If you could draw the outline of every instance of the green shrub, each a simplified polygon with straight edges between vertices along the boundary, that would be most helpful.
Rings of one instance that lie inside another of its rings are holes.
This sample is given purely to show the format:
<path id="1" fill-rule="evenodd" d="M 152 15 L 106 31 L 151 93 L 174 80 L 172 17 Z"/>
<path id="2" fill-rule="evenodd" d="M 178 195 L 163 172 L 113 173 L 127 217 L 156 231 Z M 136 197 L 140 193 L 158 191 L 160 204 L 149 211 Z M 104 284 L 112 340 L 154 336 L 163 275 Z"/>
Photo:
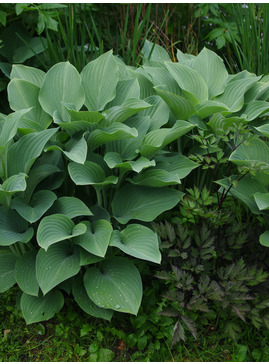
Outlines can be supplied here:
<path id="1" fill-rule="evenodd" d="M 245 72 L 229 77 L 221 59 L 206 48 L 195 58 L 178 52 L 179 63 L 173 63 L 164 49 L 147 41 L 143 49 L 145 61 L 143 67 L 138 69 L 127 66 L 110 51 L 91 62 L 79 73 L 69 62 L 56 63 L 47 73 L 34 68 L 18 65 L 13 66 L 7 92 L 13 113 L 1 116 L 0 152 L 1 160 L 0 174 L 2 181 L 0 193 L 0 291 L 4 291 L 17 283 L 23 293 L 20 302 L 22 313 L 28 323 L 49 319 L 64 305 L 64 294 L 72 294 L 80 307 L 91 315 L 110 319 L 114 310 L 136 314 L 142 298 L 142 285 L 140 273 L 134 264 L 138 258 L 160 264 L 159 239 L 150 224 L 156 217 L 177 205 L 183 195 L 184 181 L 200 165 L 182 154 L 209 156 L 216 153 L 218 168 L 223 157 L 225 162 L 218 172 L 223 178 L 228 170 L 232 170 L 235 154 L 242 146 L 241 136 L 246 139 L 252 138 L 254 132 L 240 133 L 243 126 L 267 111 L 268 102 L 257 100 L 261 95 L 266 99 L 267 83 L 254 75 Z M 232 181 L 222 199 L 240 182 L 246 173 L 243 169 Z M 238 146 L 235 140 L 232 154 L 226 136 L 231 130 L 240 142 Z M 207 135 L 221 133 L 219 140 L 225 146 L 217 147 Z M 215 175 L 207 171 L 204 180 Z M 200 150 L 193 142 L 203 143 Z M 197 138 L 197 129 L 202 138 Z M 264 143 L 256 138 L 255 142 Z"/>

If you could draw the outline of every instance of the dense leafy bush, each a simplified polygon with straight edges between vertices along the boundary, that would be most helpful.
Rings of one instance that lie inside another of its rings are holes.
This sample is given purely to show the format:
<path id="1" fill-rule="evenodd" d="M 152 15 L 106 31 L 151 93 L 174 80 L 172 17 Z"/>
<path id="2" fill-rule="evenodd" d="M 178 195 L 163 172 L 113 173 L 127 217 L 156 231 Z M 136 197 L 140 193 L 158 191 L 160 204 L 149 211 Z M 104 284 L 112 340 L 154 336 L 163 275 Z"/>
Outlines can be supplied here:
<path id="1" fill-rule="evenodd" d="M 91 62 L 80 73 L 68 62 L 58 63 L 46 73 L 34 68 L 18 65 L 13 66 L 8 91 L 10 106 L 14 112 L 9 115 L 2 115 L 0 141 L 1 164 L 0 219 L 1 264 L 0 287 L 2 292 L 17 283 L 23 292 L 20 301 L 22 311 L 27 323 L 48 319 L 64 305 L 63 291 L 72 295 L 80 307 L 93 316 L 110 319 L 114 310 L 136 314 L 142 298 L 142 284 L 139 272 L 134 264 L 137 258 L 160 264 L 159 240 L 150 223 L 162 213 L 173 208 L 183 195 L 188 175 L 199 180 L 201 169 L 194 175 L 200 164 L 207 163 L 200 185 L 209 178 L 214 182 L 216 178 L 229 177 L 217 182 L 225 188 L 218 192 L 220 206 L 227 195 L 235 190 L 248 177 L 243 165 L 266 177 L 260 170 L 264 165 L 253 166 L 253 159 L 238 156 L 246 141 L 267 148 L 266 143 L 258 139 L 256 130 L 245 126 L 269 109 L 267 79 L 244 72 L 229 77 L 220 57 L 205 48 L 197 57 L 185 55 L 178 51 L 178 63 L 173 63 L 166 52 L 159 46 L 146 42 L 143 51 L 145 59 L 143 67 L 137 69 L 127 66 L 110 51 Z M 208 174 L 208 164 L 214 158 L 217 171 Z M 237 175 L 229 176 L 235 168 L 232 163 L 242 165 Z M 196 159 L 200 154 L 203 161 L 194 161 L 186 156 Z"/>

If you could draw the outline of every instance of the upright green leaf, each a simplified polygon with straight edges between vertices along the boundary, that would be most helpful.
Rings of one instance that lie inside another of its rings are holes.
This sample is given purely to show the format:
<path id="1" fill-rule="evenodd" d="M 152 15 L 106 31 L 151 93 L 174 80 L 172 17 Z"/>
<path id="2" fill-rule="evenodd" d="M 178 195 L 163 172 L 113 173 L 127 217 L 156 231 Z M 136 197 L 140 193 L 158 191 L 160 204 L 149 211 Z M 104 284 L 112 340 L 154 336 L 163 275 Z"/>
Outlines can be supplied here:
<path id="1" fill-rule="evenodd" d="M 22 291 L 30 295 L 34 296 L 38 296 L 39 286 L 36 277 L 36 251 L 32 250 L 25 252 L 22 256 L 17 259 L 15 267 L 14 274 L 16 281 Z"/>
<path id="2" fill-rule="evenodd" d="M 167 53 L 165 49 L 157 44 L 151 42 L 147 40 L 145 40 L 142 50 L 143 51 L 141 51 L 145 59 L 149 59 L 163 62 L 164 61 L 169 61 L 171 62 L 169 54 Z"/>
<path id="3" fill-rule="evenodd" d="M 0 293 L 7 291 L 7 290 L 13 286 L 16 282 L 14 275 L 15 264 L 16 262 L 17 257 L 12 253 L 8 251 L 4 251 L 0 250 Z"/>
<path id="4" fill-rule="evenodd" d="M 112 257 L 114 258 L 107 259 L 102 263 L 100 263 L 100 268 L 94 267 L 88 269 L 84 276 L 84 283 L 88 295 L 93 302 L 100 307 L 133 314 L 137 314 L 142 298 L 142 284 L 139 272 L 135 266 L 128 260 L 121 257 Z"/>
<path id="5" fill-rule="evenodd" d="M 39 69 L 32 67 L 27 66 L 20 64 L 16 64 L 12 66 L 12 70 L 10 76 L 11 80 L 15 78 L 27 81 L 32 83 L 40 88 L 41 87 L 45 77 L 45 72 Z"/>
<path id="6" fill-rule="evenodd" d="M 195 59 L 193 64 L 193 68 L 202 76 L 206 83 L 208 88 L 208 95 L 209 99 L 214 97 L 223 93 L 225 88 L 228 76 L 228 73 L 226 69 L 222 59 L 218 55 L 212 51 L 204 47 L 202 51 L 198 55 Z"/>
<path id="7" fill-rule="evenodd" d="M 89 208 L 87 207 L 85 203 L 78 198 L 74 197 L 70 197 L 64 196 L 66 197 L 61 197 L 56 200 L 53 205 L 49 212 L 51 213 L 49 214 L 62 214 L 72 219 L 73 218 L 79 216 L 91 216 L 93 215 Z"/>
<path id="8" fill-rule="evenodd" d="M 41 132 L 28 134 L 22 137 L 8 149 L 7 160 L 8 175 L 11 176 L 20 172 L 28 173 L 32 165 L 37 157 L 41 154 L 44 147 L 47 142 L 51 137 L 58 129 L 53 128 Z"/>
<path id="9" fill-rule="evenodd" d="M 99 111 L 104 109 L 107 103 L 114 99 L 116 95 L 116 90 L 117 84 L 119 80 L 117 73 L 118 66 L 112 54 L 112 51 L 108 51 L 110 52 L 105 53 L 84 67 L 81 73 L 82 82 L 86 97 L 85 104 L 89 111 Z"/>
<path id="10" fill-rule="evenodd" d="M 80 258 L 79 249 L 75 247 L 73 248 L 68 241 L 64 241 L 53 245 L 49 247 L 47 251 L 40 249 L 37 255 L 36 260 L 36 274 L 38 283 L 44 295 L 50 291 L 59 284 L 64 281 L 71 277 L 75 276 L 80 270 Z"/>
<path id="11" fill-rule="evenodd" d="M 70 117 L 63 103 L 72 103 L 78 111 L 84 103 L 85 99 L 85 94 L 81 83 L 81 79 L 79 74 L 75 67 L 68 62 L 60 62 L 55 65 L 46 73 L 43 84 L 42 84 L 39 95 L 39 101 L 44 111 L 53 116 L 56 110 L 64 121 L 68 121 Z"/>

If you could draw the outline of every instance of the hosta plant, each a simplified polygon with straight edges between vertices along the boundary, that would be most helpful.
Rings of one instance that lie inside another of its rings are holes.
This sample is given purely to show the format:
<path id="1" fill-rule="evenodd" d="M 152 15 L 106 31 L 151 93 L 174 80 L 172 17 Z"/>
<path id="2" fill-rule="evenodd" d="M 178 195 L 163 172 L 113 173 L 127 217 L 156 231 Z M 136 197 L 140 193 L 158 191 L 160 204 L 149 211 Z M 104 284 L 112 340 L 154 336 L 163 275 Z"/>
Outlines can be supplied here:
<path id="1" fill-rule="evenodd" d="M 161 213 L 172 208 L 179 202 L 180 194 L 177 188 L 183 178 L 199 165 L 182 155 L 169 153 L 169 145 L 195 127 L 191 122 L 179 119 L 169 121 L 169 108 L 155 92 L 152 83 L 135 69 L 128 67 L 110 51 L 91 62 L 79 73 L 69 62 L 55 64 L 46 74 L 41 70 L 20 65 L 13 66 L 8 87 L 8 96 L 12 114 L 1 116 L 0 151 L 1 160 L 0 171 L 1 181 L 0 196 L 0 293 L 17 284 L 21 290 L 20 307 L 27 324 L 49 319 L 63 307 L 65 294 L 72 295 L 79 306 L 91 315 L 110 320 L 114 311 L 137 314 L 142 299 L 142 280 L 135 263 L 137 258 L 159 264 L 161 260 L 158 236 L 151 226 L 151 222 Z"/>

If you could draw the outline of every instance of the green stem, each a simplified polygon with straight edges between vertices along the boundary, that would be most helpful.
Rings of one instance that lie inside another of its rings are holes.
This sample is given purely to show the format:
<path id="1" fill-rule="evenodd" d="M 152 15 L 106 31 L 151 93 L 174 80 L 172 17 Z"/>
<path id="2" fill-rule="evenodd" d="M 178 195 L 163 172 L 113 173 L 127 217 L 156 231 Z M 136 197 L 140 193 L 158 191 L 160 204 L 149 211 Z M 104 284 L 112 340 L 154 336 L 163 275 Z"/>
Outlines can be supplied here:
<path id="1" fill-rule="evenodd" d="M 9 248 L 14 255 L 17 256 L 17 252 L 13 245 L 10 245 Z"/>
<path id="2" fill-rule="evenodd" d="M 102 200 L 101 189 L 98 187 L 94 187 L 96 192 L 97 199 L 97 203 L 101 208 L 102 206 Z"/>

